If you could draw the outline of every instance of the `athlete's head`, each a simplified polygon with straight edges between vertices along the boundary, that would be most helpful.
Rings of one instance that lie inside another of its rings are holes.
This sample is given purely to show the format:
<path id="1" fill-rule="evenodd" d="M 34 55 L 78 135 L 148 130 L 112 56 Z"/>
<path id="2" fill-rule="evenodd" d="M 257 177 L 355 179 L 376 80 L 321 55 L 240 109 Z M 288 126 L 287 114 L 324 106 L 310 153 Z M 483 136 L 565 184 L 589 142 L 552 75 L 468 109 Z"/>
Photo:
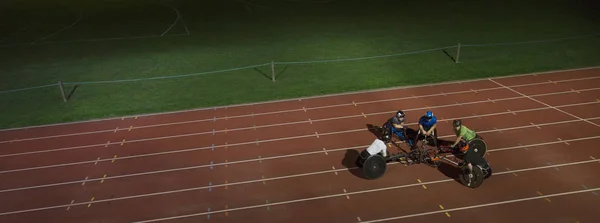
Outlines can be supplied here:
<path id="1" fill-rule="evenodd" d="M 433 116 L 433 113 L 431 111 L 427 111 L 425 117 L 426 115 L 427 120 L 431 120 Z"/>
<path id="2" fill-rule="evenodd" d="M 398 110 L 396 114 L 396 117 L 401 120 L 405 117 L 405 113 L 401 110 Z"/>
<path id="3" fill-rule="evenodd" d="M 457 130 L 459 130 L 462 124 L 462 121 L 459 119 L 457 119 L 453 121 L 453 127 Z"/>

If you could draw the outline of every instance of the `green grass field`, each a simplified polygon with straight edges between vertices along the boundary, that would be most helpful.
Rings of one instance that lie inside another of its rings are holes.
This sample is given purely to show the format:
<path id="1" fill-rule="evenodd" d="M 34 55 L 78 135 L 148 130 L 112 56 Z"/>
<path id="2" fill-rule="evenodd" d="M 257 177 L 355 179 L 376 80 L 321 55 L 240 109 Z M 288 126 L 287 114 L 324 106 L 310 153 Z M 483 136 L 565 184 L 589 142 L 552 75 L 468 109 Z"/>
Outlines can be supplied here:
<path id="1" fill-rule="evenodd" d="M 589 1 L 561 0 L 536 1 L 526 0 L 484 1 L 444 0 L 401 1 L 397 0 L 332 0 L 255 0 L 251 1 L 217 0 L 182 0 L 160 1 L 121 0 L 76 1 L 72 0 L 26 1 L 12 0 L 0 4 L 0 92 L 9 90 L 56 83 L 60 80 L 67 83 L 104 81 L 190 74 L 275 62 L 326 60 L 396 54 L 463 44 L 483 44 L 552 39 L 600 33 L 600 16 L 593 12 L 599 9 Z M 455 56 L 457 48 L 387 58 L 323 63 L 276 64 L 277 81 L 272 83 L 270 66 L 177 78 L 128 82 L 78 85 L 68 102 L 63 103 L 57 86 L 24 91 L 0 93 L 0 128 L 5 128 L 184 109 L 388 87 L 600 65 L 600 35 L 572 39 L 513 45 L 460 47 L 460 63 L 456 64 L 447 54 Z M 64 89 L 68 94 L 75 85 L 67 84 Z"/>

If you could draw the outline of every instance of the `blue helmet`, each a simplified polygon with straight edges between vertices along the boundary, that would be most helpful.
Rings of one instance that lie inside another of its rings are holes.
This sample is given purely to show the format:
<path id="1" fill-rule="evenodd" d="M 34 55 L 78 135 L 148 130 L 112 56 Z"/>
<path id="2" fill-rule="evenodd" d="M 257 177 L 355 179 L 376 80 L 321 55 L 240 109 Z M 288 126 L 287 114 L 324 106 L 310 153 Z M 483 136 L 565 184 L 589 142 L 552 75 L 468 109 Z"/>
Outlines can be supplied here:
<path id="1" fill-rule="evenodd" d="M 433 114 L 431 111 L 427 111 L 426 113 L 426 117 L 428 118 L 432 118 Z"/>

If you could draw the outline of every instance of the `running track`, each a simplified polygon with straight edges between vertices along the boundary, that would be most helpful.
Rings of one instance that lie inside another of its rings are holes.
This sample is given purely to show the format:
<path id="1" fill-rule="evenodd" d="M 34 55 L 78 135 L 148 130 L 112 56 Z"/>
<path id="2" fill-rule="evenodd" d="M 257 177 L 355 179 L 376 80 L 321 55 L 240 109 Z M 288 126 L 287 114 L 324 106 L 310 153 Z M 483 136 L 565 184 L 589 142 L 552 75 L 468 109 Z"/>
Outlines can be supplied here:
<path id="1" fill-rule="evenodd" d="M 600 216 L 597 208 L 600 203 L 600 149 L 600 67 L 499 78 L 309 98 L 76 123 L 0 131 L 0 222 L 287 222 L 478 222 L 595 222 Z M 439 118 L 439 133 L 443 139 L 452 140 L 451 119 L 462 118 L 465 124 L 479 132 L 490 146 L 487 157 L 494 169 L 494 175 L 478 189 L 466 188 L 451 178 L 456 176 L 456 170 L 446 164 L 437 169 L 422 165 L 390 164 L 386 175 L 375 181 L 362 179 L 352 162 L 376 138 L 367 128 L 367 124 L 380 125 L 398 109 L 406 111 L 410 126 L 429 108 Z"/>

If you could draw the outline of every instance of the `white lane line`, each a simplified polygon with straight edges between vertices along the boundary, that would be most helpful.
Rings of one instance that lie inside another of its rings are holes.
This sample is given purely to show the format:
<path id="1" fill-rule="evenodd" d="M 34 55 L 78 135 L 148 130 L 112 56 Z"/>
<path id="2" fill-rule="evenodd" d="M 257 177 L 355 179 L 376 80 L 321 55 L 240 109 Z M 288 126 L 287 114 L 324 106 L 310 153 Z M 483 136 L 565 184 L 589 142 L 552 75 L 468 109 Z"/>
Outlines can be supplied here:
<path id="1" fill-rule="evenodd" d="M 90 148 L 95 147 L 105 146 L 108 144 L 104 143 L 100 143 L 102 144 L 96 144 L 80 146 L 70 147 L 56 149 L 48 150 L 36 151 L 19 153 L 9 154 L 0 155 L 0 158 L 7 157 L 17 156 L 24 155 L 36 154 L 41 153 L 47 153 L 59 151 L 73 150 L 78 149 Z M 107 145 L 119 144 L 122 142 L 112 142 L 114 143 L 110 143 Z"/>
<path id="2" fill-rule="evenodd" d="M 361 117 L 363 115 L 350 115 L 346 116 L 340 116 L 328 118 L 314 120 L 290 122 L 256 126 L 256 128 L 264 128 L 288 125 L 291 124 L 301 124 L 306 123 L 344 119 L 349 118 Z M 194 120 L 153 125 L 139 126 L 134 127 L 133 129 L 139 129 L 175 125 L 186 124 L 210 121 L 215 121 L 220 119 L 247 117 L 247 115 L 242 115 L 240 116 L 235 116 L 223 118 L 218 118 L 214 117 L 209 119 Z M 60 137 L 65 137 L 82 135 L 100 133 L 108 132 L 110 130 L 103 130 L 99 131 L 67 134 L 60 135 L 39 137 L 19 139 L 14 140 L 0 141 L 0 144 L 5 143 L 11 143 L 23 141 L 27 141 Z M 444 108 L 449 107 L 470 105 L 490 102 L 486 100 L 450 104 L 432 106 L 431 108 Z M 166 139 L 176 137 L 183 137 L 207 134 L 209 132 L 200 132 L 198 133 L 193 133 L 152 138 L 148 139 Z M 253 128 L 251 127 L 241 127 L 232 129 L 215 131 L 215 133 L 219 133 L 229 131 L 243 131 Z M 532 95 L 533 97 L 573 93 L 572 91 L 564 91 L 562 92 L 555 92 L 536 95 Z M 512 97 L 499 99 L 495 99 L 495 101 L 500 101 L 521 99 L 527 97 L 520 96 Z M 379 115 L 393 113 L 394 111 L 388 111 L 371 113 L 367 113 L 366 115 Z M 597 102 L 582 103 L 567 105 L 561 105 L 556 107 L 584 105 L 596 103 L 600 103 L 596 101 Z M 600 90 L 600 87 L 598 88 L 581 89 L 580 92 Z M 417 108 L 411 108 L 403 109 L 406 111 L 420 110 L 425 108 L 423 107 L 419 107 Z M 279 113 L 281 112 L 268 112 L 264 113 L 259 113 L 255 115 L 265 115 Z M 287 110 L 282 112 L 293 111 L 299 111 L 302 109 L 297 109 L 293 110 Z M 126 129 L 118 129 L 118 128 L 113 131 L 123 131 Z"/>
<path id="3" fill-rule="evenodd" d="M 184 25 L 184 29 L 185 29 L 187 35 L 191 35 L 191 34 L 185 21 L 183 18 L 184 17 L 180 15 L 180 19 L 179 19 L 182 24 Z"/>
<path id="4" fill-rule="evenodd" d="M 412 184 L 389 187 L 367 190 L 344 193 L 334 194 L 330 195 L 313 197 L 301 199 L 277 202 L 269 204 L 270 206 L 274 206 L 307 201 L 319 200 L 349 195 L 362 194 L 382 191 L 393 190 L 403 188 L 425 185 L 428 185 L 456 181 L 453 179 L 446 179 L 435 181 L 423 182 Z M 495 173 L 496 176 L 501 175 L 517 172 L 523 172 L 542 169 L 551 168 L 561 166 L 565 166 L 582 164 L 596 162 L 588 160 L 578 162 L 562 164 L 551 166 L 546 166 L 523 169 L 517 170 L 507 171 Z M 216 210 L 208 212 L 204 212 L 192 214 L 175 216 L 166 218 L 153 219 L 142 221 L 137 221 L 136 223 L 161 221 L 177 219 L 190 217 L 199 216 L 210 214 L 214 214 L 223 212 L 226 210 L 221 210 Z M 263 205 L 255 205 L 235 208 L 231 208 L 227 209 L 228 212 L 243 210 L 265 207 L 267 205 L 261 204 Z M 581 193 L 590 191 L 595 190 L 600 190 L 600 188 L 593 189 L 587 190 L 582 190 Z M 452 209 L 447 209 L 443 211 L 449 212 Z M 545 195 L 548 196 L 554 196 L 552 195 Z"/>
<path id="5" fill-rule="evenodd" d="M 413 85 L 388 88 L 383 88 L 371 90 L 357 91 L 333 94 L 305 97 L 276 100 L 274 100 L 252 103 L 246 103 L 224 106 L 218 106 L 202 108 L 190 109 L 168 112 L 163 112 L 140 114 L 133 115 L 130 117 L 142 117 L 178 114 L 208 110 L 219 109 L 227 107 L 239 107 L 251 105 L 259 105 L 286 102 L 314 99 L 347 95 L 358 95 L 367 93 L 382 92 L 403 89 L 412 89 L 422 87 L 450 85 L 457 83 L 469 83 L 486 80 L 489 78 L 478 78 L 469 80 L 440 82 L 432 84 Z M 529 76 L 536 76 L 542 74 L 551 74 L 580 71 L 585 70 L 593 70 L 600 69 L 600 66 L 593 66 L 581 68 L 557 70 L 522 74 L 509 75 L 502 77 L 497 77 L 494 79 L 502 79 L 515 78 Z M 0 129 L 0 132 L 5 131 L 20 130 L 38 128 L 57 126 L 61 126 L 85 123 L 98 122 L 119 119 L 116 117 L 114 118 L 109 118 L 80 121 L 51 124 L 33 126 L 12 128 L 4 129 Z M 159 36 L 154 36 L 150 37 L 138 37 L 141 38 L 146 38 L 161 37 Z M 568 81 L 571 79 L 564 79 L 563 81 Z M 541 84 L 548 84 L 546 83 L 538 83 Z"/>
<path id="6" fill-rule="evenodd" d="M 37 42 L 38 42 L 51 37 L 59 33 L 67 30 L 71 28 L 77 24 L 77 23 L 81 21 L 83 17 L 83 13 L 80 13 L 78 19 L 76 21 L 69 25 L 64 27 L 56 32 L 44 37 L 34 41 L 30 44 L 37 44 Z"/>
<path id="7" fill-rule="evenodd" d="M 264 158 L 222 163 L 215 163 L 208 165 L 203 165 L 186 167 L 182 168 L 168 169 L 156 171 L 135 173 L 133 174 L 121 175 L 117 175 L 105 178 L 103 179 L 117 179 L 122 178 L 139 176 L 156 174 L 186 170 L 203 168 L 216 166 L 227 165 L 251 162 L 255 162 L 261 160 L 277 159 L 287 157 L 295 157 L 305 155 L 321 153 L 321 151 L 314 151 L 312 152 L 302 153 L 285 155 L 281 156 L 276 156 Z M 68 182 L 65 182 L 34 186 L 0 190 L 0 193 L 15 191 L 25 190 L 49 187 L 66 185 L 78 183 L 86 181 L 72 181 Z M 579 138 L 559 141 L 555 141 L 540 143 L 536 144 L 526 145 L 525 146 L 530 148 L 540 146 L 560 143 L 586 140 L 595 139 L 599 139 L 600 136 L 591 136 L 593 137 Z M 358 146 L 346 148 L 327 150 L 328 152 L 352 149 L 365 148 L 369 145 L 364 145 L 362 146 Z M 512 147 L 495 149 L 489 149 L 488 152 L 514 149 L 518 149 L 524 147 L 522 145 Z M 448 135 L 446 136 L 440 136 L 439 138 L 453 137 L 453 135 Z M 488 132 L 495 132 L 492 130 L 488 131 L 481 131 L 482 134 Z M 91 179 L 90 181 L 100 180 L 102 178 L 97 178 L 95 179 Z M 452 155 L 447 156 L 451 157 Z"/>
<path id="8" fill-rule="evenodd" d="M 501 84 L 491 79 L 487 79 L 494 83 L 507 89 L 525 97 L 529 99 L 534 101 L 551 108 L 555 110 L 573 117 L 578 119 L 582 121 L 584 121 L 597 127 L 600 127 L 600 125 L 593 122 L 582 119 L 582 118 L 572 114 L 564 111 L 555 107 L 533 98 L 511 88 Z"/>
<path id="9" fill-rule="evenodd" d="M 145 157 L 162 155 L 178 153 L 185 152 L 196 151 L 224 147 L 228 147 L 231 145 L 237 145 L 235 144 L 229 144 L 225 145 L 220 145 L 216 146 L 212 145 L 209 147 L 203 147 L 180 150 L 146 154 L 120 157 L 115 160 L 121 160 Z M 62 167 L 66 166 L 86 164 L 94 162 L 101 162 L 112 161 L 116 159 L 100 159 L 102 160 L 97 160 L 77 162 L 72 163 L 49 165 L 45 166 L 33 167 L 9 170 L 0 171 L 0 174 L 14 172 L 35 170 L 49 168 Z M 494 128 L 493 130 L 487 130 L 477 131 L 481 134 L 492 132 L 505 131 L 527 128 L 533 127 L 530 125 L 526 125 L 524 126 L 520 126 L 501 129 Z M 569 120 L 563 121 L 546 123 L 540 124 L 535 127 L 544 126 L 577 122 L 580 120 Z M 344 133 L 361 131 L 364 129 L 358 129 L 356 130 L 352 130 L 333 132 L 321 134 L 322 135 L 342 134 Z M 492 116 L 504 114 L 508 112 L 504 112 L 500 113 L 495 113 L 483 115 L 484 116 Z M 515 111 L 512 112 L 525 112 L 533 110 L 531 109 L 525 109 L 527 110 Z M 448 135 L 444 136 L 440 136 L 439 138 L 444 138 L 451 137 L 454 135 Z M 600 119 L 600 117 L 593 117 L 588 120 L 593 120 Z M 464 117 L 461 119 L 465 120 L 474 117 Z M 315 135 L 307 135 L 303 137 L 310 137 Z M 257 141 L 245 143 L 248 144 L 255 143 Z M 285 138 L 279 138 L 279 140 L 285 140 Z M 278 139 L 271 139 L 271 141 L 275 141 Z M 564 141 L 567 143 L 569 141 Z"/>
<path id="10" fill-rule="evenodd" d="M 411 97 L 397 98 L 387 99 L 375 100 L 355 103 L 358 105 L 366 104 L 383 102 L 396 101 L 406 99 L 415 99 L 427 97 L 432 97 L 452 95 L 458 94 L 469 93 L 473 93 L 473 90 L 463 90 L 465 91 L 460 91 L 444 93 L 433 94 L 420 96 Z M 533 86 L 538 85 L 549 84 L 546 82 L 539 82 L 535 83 L 516 85 L 512 85 L 509 87 L 516 87 Z M 503 87 L 492 87 L 494 88 L 489 88 L 477 89 L 476 91 L 480 92 L 485 91 L 491 91 L 495 90 L 504 89 Z M 600 78 L 600 76 L 596 77 L 578 78 L 568 80 L 569 81 L 579 81 L 584 80 L 595 79 Z M 338 104 L 340 105 L 323 106 L 326 107 L 332 107 L 347 106 L 350 104 Z M 544 94 L 539 94 L 538 96 L 543 96 L 557 94 L 555 93 L 548 93 Z M 489 102 L 495 103 L 496 100 L 488 99 Z M 556 81 L 559 82 L 568 82 L 566 81 Z M 573 92 L 572 90 L 568 92 Z"/>
<path id="11" fill-rule="evenodd" d="M 496 206 L 506 204 L 522 202 L 533 200 L 545 199 L 553 197 L 564 196 L 583 193 L 594 192 L 600 190 L 600 188 L 592 188 L 588 189 L 572 191 L 545 195 L 522 198 L 518 199 L 508 200 L 497 202 L 482 204 L 449 209 L 437 211 L 425 212 L 408 215 L 380 219 L 365 221 L 362 222 L 367 223 L 371 223 L 388 221 L 402 219 L 410 218 L 429 215 L 442 213 L 447 212 L 454 212 L 464 210 L 480 208 L 492 206 Z"/>
<path id="12" fill-rule="evenodd" d="M 19 153 L 8 154 L 0 155 L 0 158 L 7 157 L 15 156 L 36 154 L 41 153 L 46 153 L 69 150 L 90 148 L 92 147 L 96 147 L 100 145 L 106 146 L 106 144 L 94 144 L 96 145 L 91 145 L 71 147 L 47 150 L 35 151 Z M 160 137 L 143 139 L 135 140 L 131 140 L 124 143 L 130 143 L 148 141 L 153 140 L 168 139 L 172 138 L 181 137 L 194 136 L 202 134 L 207 134 L 210 132 L 204 132 L 202 133 L 197 133 L 180 135 Z M 286 137 L 270 139 L 258 141 L 258 143 L 304 138 L 310 137 L 315 135 L 307 135 L 290 137 Z M 201 150 L 211 148 L 207 146 L 208 147 L 202 147 L 182 150 L 178 150 L 159 153 L 154 154 L 165 154 Z M 364 128 L 349 130 L 336 132 L 324 133 L 321 135 L 328 135 L 346 133 L 364 131 Z M 557 107 L 566 107 L 584 105 L 589 104 L 600 103 L 595 101 L 593 102 L 581 103 L 569 105 L 562 105 Z M 495 113 L 482 115 L 478 115 L 479 118 L 507 114 L 507 112 L 501 112 Z M 243 142 L 231 144 L 227 146 L 233 146 L 248 145 L 253 143 L 257 143 L 257 141 L 250 142 Z M 541 110 L 550 109 L 546 107 L 532 109 L 522 110 L 523 112 Z M 467 116 L 465 117 L 459 117 L 462 119 L 469 119 L 475 116 Z M 217 148 L 225 147 L 225 145 L 219 145 L 214 147 Z M 124 142 L 115 142 L 113 143 L 109 143 L 109 145 L 122 143 Z M 415 123 L 409 123 L 407 125 L 417 124 Z M 513 112 L 522 112 L 520 111 L 510 111 Z M 250 129 L 253 127 L 249 127 L 245 129 Z M 307 122 L 305 121 L 298 121 L 301 122 Z M 452 120 L 451 118 L 446 120 Z M 279 125 L 284 125 L 282 124 L 276 124 Z"/>
<path id="13" fill-rule="evenodd" d="M 39 208 L 0 213 L 0 216 L 14 214 L 53 209 L 71 206 L 85 205 L 103 202 L 109 202 L 130 199 L 153 196 L 200 190 L 211 188 L 226 187 L 234 185 L 238 185 L 252 183 L 259 183 L 265 181 L 277 180 L 295 177 L 330 173 L 336 171 L 341 171 L 355 169 L 358 167 L 352 167 L 354 168 L 349 168 L 330 170 L 311 173 L 293 175 L 280 177 L 259 179 L 248 181 L 223 184 L 218 184 L 207 186 L 153 193 L 105 199 L 100 199 L 89 202 L 82 202 L 70 204 L 51 206 Z M 360 191 L 329 195 L 281 202 L 270 204 L 274 206 L 278 205 L 312 200 L 316 200 L 342 196 L 367 193 L 411 187 L 449 182 L 455 181 L 452 179 L 445 179 L 443 180 L 433 181 L 389 187 Z M 592 163 L 600 163 L 596 160 L 585 160 L 587 161 L 582 161 L 559 164 L 557 164 L 550 166 L 543 166 L 500 172 L 494 173 L 495 176 L 520 172 L 527 172 L 537 170 L 560 167 L 567 166 L 571 166 Z M 256 205 L 232 209 L 228 208 L 222 211 L 217 211 L 206 213 L 196 214 L 193 216 L 216 213 L 226 211 L 235 211 L 262 207 L 264 206 Z M 390 163 L 387 165 L 396 165 L 401 163 Z"/>
<path id="14" fill-rule="evenodd" d="M 249 117 L 255 115 L 268 115 L 299 111 L 302 109 L 291 109 L 289 110 L 285 110 L 260 113 L 249 115 L 241 115 L 229 117 L 222 117 L 218 118 L 214 117 L 211 119 L 205 119 L 186 121 L 149 125 L 143 125 L 137 126 L 133 129 L 138 129 L 158 127 L 174 125 L 188 124 L 193 123 L 213 121 L 231 118 L 240 118 Z M 99 130 L 101 131 L 96 131 L 77 133 L 65 134 L 50 136 L 36 137 L 20 139 L 8 141 L 0 141 L 0 144 L 3 143 L 15 142 L 42 139 L 73 136 L 89 134 L 102 133 L 109 131 L 110 130 Z M 573 93 L 573 91 L 561 91 L 563 92 L 542 93 L 544 94 L 532 95 L 531 97 L 547 96 L 552 95 Z M 393 100 L 411 99 L 413 97 L 407 97 L 403 98 L 397 98 L 366 102 L 361 103 L 368 103 L 383 102 Z M 462 106 L 470 104 L 485 103 L 490 101 L 481 100 L 483 101 L 467 102 L 460 104 L 453 104 L 453 106 Z M 517 99 L 528 98 L 524 96 L 517 97 L 511 97 L 493 100 L 496 101 L 513 100 Z M 290 124 L 304 123 L 302 122 L 297 122 L 293 123 L 282 123 L 260 126 L 258 127 L 269 127 Z M 329 119 L 321 119 L 324 120 L 330 120 L 347 118 L 351 118 L 356 116 L 340 116 L 338 117 L 333 117 Z M 596 88 L 581 89 L 578 91 L 582 92 L 600 90 L 600 87 Z M 309 109 L 322 109 L 332 107 L 332 106 L 320 106 Z M 366 115 L 381 114 L 386 114 L 394 111 L 387 111 L 383 112 L 373 113 Z M 434 106 L 430 108 L 452 107 L 449 103 L 448 105 Z M 439 94 L 422 95 L 421 97 L 431 97 L 438 96 Z M 458 91 L 453 93 L 459 94 L 462 93 L 468 93 L 471 91 Z M 332 105 L 334 107 L 351 105 L 349 104 L 340 104 L 338 105 Z M 424 109 L 422 108 L 414 108 L 412 109 L 404 109 L 407 111 Z M 246 130 L 249 128 L 241 128 L 237 129 L 232 129 L 232 131 L 239 130 Z M 496 89 L 505 89 L 502 87 L 497 87 Z M 318 122 L 322 120 L 314 120 Z M 123 131 L 124 129 L 119 130 Z"/>
<path id="15" fill-rule="evenodd" d="M 86 148 L 95 147 L 101 144 L 97 144 L 93 145 L 88 145 L 47 150 L 35 151 L 19 153 L 8 154 L 0 155 L 0 158 L 3 157 L 44 153 L 60 151 Z M 212 133 L 210 132 L 202 132 L 198 133 L 195 133 L 176 135 L 159 137 L 133 140 L 128 141 L 127 143 L 144 142 L 142 141 L 158 140 L 175 138 L 202 135 Z M 575 104 L 561 105 L 555 107 L 567 107 L 599 103 L 597 100 L 593 102 L 579 103 Z M 297 121 L 297 122 L 274 124 L 270 125 L 260 126 L 261 127 L 266 127 L 279 126 L 291 124 L 305 123 L 309 121 Z M 351 117 L 359 117 L 359 115 L 355 115 L 353 116 L 346 116 L 330 118 L 319 120 L 312 120 L 313 122 L 320 121 L 325 121 L 329 120 L 346 118 Z M 488 102 L 484 100 L 483 101 L 467 102 L 460 105 L 483 103 Z M 434 106 L 438 108 L 457 106 L 454 104 L 447 104 L 449 105 Z M 254 127 L 237 128 L 236 130 L 248 130 Z M 379 113 L 371 113 L 368 115 L 386 114 L 389 112 L 381 112 Z M 536 108 L 537 110 L 550 109 L 549 108 L 542 108 Z M 217 132 L 225 132 L 229 130 L 220 130 Z M 479 115 L 480 117 L 486 115 Z M 501 98 L 496 100 L 502 100 Z M 112 144 L 118 144 L 117 142 Z M 406 109 L 409 110 L 414 110 L 412 109 Z M 463 118 L 468 118 L 466 117 L 460 117 Z M 12 140 L 8 142 L 12 142 Z"/>

